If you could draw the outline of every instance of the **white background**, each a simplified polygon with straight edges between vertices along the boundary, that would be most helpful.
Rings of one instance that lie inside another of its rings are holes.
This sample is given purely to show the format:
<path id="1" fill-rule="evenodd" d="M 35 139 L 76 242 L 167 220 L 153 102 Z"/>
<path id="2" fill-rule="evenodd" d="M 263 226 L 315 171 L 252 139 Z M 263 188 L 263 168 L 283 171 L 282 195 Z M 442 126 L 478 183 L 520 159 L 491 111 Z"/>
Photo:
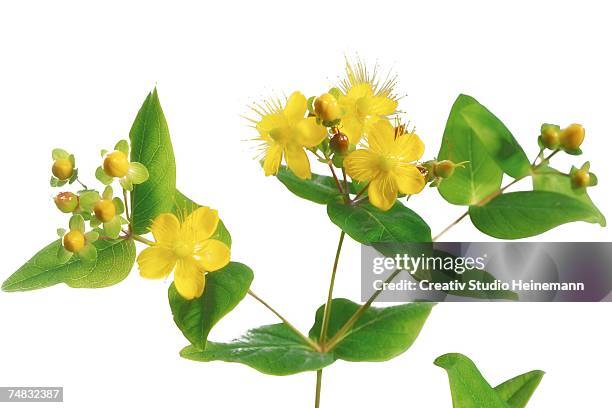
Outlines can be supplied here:
<path id="1" fill-rule="evenodd" d="M 241 115 L 249 115 L 248 105 L 266 96 L 288 94 L 298 88 L 308 95 L 323 93 L 342 74 L 344 55 L 361 57 L 400 74 L 401 106 L 427 145 L 426 158 L 436 155 L 449 108 L 460 91 L 474 96 L 499 116 L 533 157 L 540 123 L 583 123 L 588 131 L 584 151 L 601 182 L 590 194 L 608 218 L 612 217 L 610 168 L 611 105 L 610 12 L 590 1 L 572 5 L 555 3 L 432 2 L 419 6 L 378 0 L 374 2 L 234 2 L 194 3 L 45 1 L 3 2 L 0 8 L 0 133 L 2 140 L 2 281 L 51 239 L 66 220 L 54 209 L 48 184 L 51 148 L 60 146 L 75 153 L 84 179 L 93 183 L 93 171 L 99 164 L 98 152 L 125 137 L 146 93 L 157 85 L 173 138 L 178 167 L 178 187 L 197 201 L 218 209 L 234 237 L 232 258 L 249 264 L 256 273 L 253 289 L 306 331 L 311 325 L 314 311 L 324 300 L 339 230 L 328 221 L 324 207 L 292 197 L 274 178 L 265 178 L 254 157 L 253 132 Z M 172 322 L 166 297 L 168 282 L 142 280 L 136 270 L 121 284 L 102 290 L 74 290 L 63 285 L 27 293 L 0 293 L 0 385 L 64 386 L 66 407 L 149 406 L 312 406 L 315 373 L 283 377 L 266 376 L 242 365 L 221 363 L 202 364 L 180 359 L 177 352 L 187 343 Z M 387 363 L 336 363 L 324 371 L 323 406 L 451 407 L 446 373 L 431 363 L 439 354 L 461 352 L 472 357 L 493 385 L 532 368 L 548 372 L 529 406 L 536 407 L 609 406 L 610 326 L 611 304 L 442 304 L 436 307 L 417 342 L 407 353 Z M 251 327 L 275 322 L 274 316 L 248 298 L 212 332 L 215 340 L 229 340 Z M 464 210 L 448 204 L 432 188 L 410 201 L 436 233 Z M 335 296 L 359 298 L 359 246 L 348 239 L 341 260 Z M 535 239 L 557 241 L 610 241 L 610 231 L 593 224 L 575 223 L 558 228 Z M 446 236 L 446 240 L 488 240 L 466 221 Z M 563 169 L 582 164 L 583 157 L 557 161 Z"/>

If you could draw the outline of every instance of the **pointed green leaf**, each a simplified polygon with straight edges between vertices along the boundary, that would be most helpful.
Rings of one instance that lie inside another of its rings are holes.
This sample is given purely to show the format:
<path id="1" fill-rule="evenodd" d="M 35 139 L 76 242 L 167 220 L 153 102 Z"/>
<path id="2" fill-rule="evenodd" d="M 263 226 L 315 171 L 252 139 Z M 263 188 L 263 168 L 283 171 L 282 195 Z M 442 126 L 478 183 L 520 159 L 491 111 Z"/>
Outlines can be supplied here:
<path id="1" fill-rule="evenodd" d="M 584 203 L 591 208 L 592 212 L 597 217 L 597 221 L 602 227 L 606 227 L 606 220 L 604 215 L 599 210 L 592 201 L 589 196 L 586 189 L 573 189 L 569 177 L 553 168 L 548 166 L 540 166 L 533 175 L 533 184 L 534 190 L 554 192 L 566 195 L 576 199 Z"/>
<path id="2" fill-rule="evenodd" d="M 439 357 L 435 360 L 434 364 L 446 370 L 449 378 L 453 405 L 453 408 L 508 408 L 507 404 L 489 384 L 484 378 L 474 363 L 467 357 L 463 355 L 455 353 L 451 353 Z"/>
<path id="3" fill-rule="evenodd" d="M 510 408 L 524 408 L 540 383 L 545 373 L 539 370 L 535 370 L 518 376 L 506 381 L 494 388 L 503 401 L 504 400 Z"/>
<path id="4" fill-rule="evenodd" d="M 135 261 L 135 247 L 132 240 L 119 240 L 115 241 L 103 240 L 96 241 L 94 245 L 97 249 L 98 255 L 96 262 L 92 264 L 83 263 L 79 257 L 73 257 L 66 263 L 59 262 L 57 255 L 58 249 L 61 245 L 61 240 L 57 240 L 41 250 L 3 283 L 2 288 L 6 292 L 33 290 L 48 287 L 62 282 L 72 287 L 85 288 L 99 288 L 113 285 L 123 280 L 129 273 Z"/>
<path id="5" fill-rule="evenodd" d="M 173 283 L 169 288 L 168 293 L 170 305 L 175 322 L 188 340 L 197 348 L 204 349 L 211 329 L 219 320 L 236 307 L 241 300 L 246 296 L 253 278 L 253 271 L 245 265 L 235 262 L 230 262 L 226 267 L 206 275 L 205 289 L 204 293 L 200 298 L 192 300 L 186 300 L 177 292 Z"/>
<path id="6" fill-rule="evenodd" d="M 489 154 L 503 171 L 514 178 L 520 178 L 528 175 L 531 169 L 531 165 L 527 156 L 522 148 L 511 133 L 503 123 L 485 107 L 479 103 L 472 103 L 461 110 L 462 117 Z"/>
<path id="7" fill-rule="evenodd" d="M 464 167 L 456 168 L 453 176 L 442 181 L 439 186 L 439 192 L 449 203 L 461 205 L 471 205 L 477 203 L 499 189 L 501 185 L 503 172 L 481 142 L 475 131 L 466 121 L 462 114 L 463 110 L 470 106 L 480 104 L 473 98 L 466 95 L 459 95 L 452 107 L 446 125 L 441 146 L 437 160 L 450 160 L 456 163 L 468 161 Z"/>
<path id="8" fill-rule="evenodd" d="M 388 211 L 382 211 L 368 203 L 363 203 L 359 205 L 350 205 L 333 201 L 327 205 L 327 213 L 332 222 L 339 227 L 355 240 L 366 245 L 384 242 L 404 243 L 409 242 L 431 242 L 431 230 L 425 221 L 416 213 L 398 202 Z"/>
<path id="9" fill-rule="evenodd" d="M 332 200 L 338 199 L 341 195 L 339 191 L 335 180 L 331 177 L 316 174 L 312 174 L 312 178 L 304 180 L 298 177 L 291 171 L 282 165 L 276 177 L 286 186 L 286 188 L 299 197 L 320 204 L 326 204 Z M 349 191 L 354 194 L 357 192 L 354 183 L 349 183 Z"/>
<path id="10" fill-rule="evenodd" d="M 483 206 L 471 206 L 468 212 L 474 225 L 482 232 L 493 237 L 503 239 L 519 239 L 540 234 L 565 223 L 580 221 L 595 223 L 599 222 L 599 217 L 588 204 L 575 198 L 559 193 L 544 191 L 520 191 L 499 195 Z"/>
<path id="11" fill-rule="evenodd" d="M 385 361 L 395 357 L 404 352 L 411 346 L 416 339 L 435 304 L 422 302 L 424 303 L 412 303 L 382 308 L 369 307 L 355 323 L 346 336 L 332 351 L 334 358 L 349 361 Z M 338 298 L 333 300 L 332 304 L 327 339 L 333 337 L 343 325 L 359 309 L 359 305 L 347 299 Z M 324 306 L 321 306 L 317 311 L 314 325 L 308 335 L 315 340 L 319 338 L 321 330 Z"/>
<path id="12" fill-rule="evenodd" d="M 167 123 L 162 110 L 156 89 L 148 95 L 139 111 L 130 131 L 131 149 L 130 161 L 142 163 L 147 169 L 150 176 L 147 181 L 134 187 L 131 206 L 134 229 L 135 233 L 140 234 L 145 233 L 153 220 L 159 214 L 172 211 L 174 204 L 174 198 L 176 175 L 174 155 Z"/>
<path id="13" fill-rule="evenodd" d="M 315 371 L 333 363 L 334 359 L 330 353 L 320 353 L 313 350 L 306 344 L 302 338 L 295 333 L 284 324 L 274 324 L 250 330 L 245 336 L 228 343 L 222 343 L 208 342 L 206 350 L 202 351 L 192 345 L 185 347 L 181 352 L 181 356 L 190 360 L 207 362 L 215 360 L 245 364 L 263 373 L 278 376 L 294 374 L 305 371 Z"/>

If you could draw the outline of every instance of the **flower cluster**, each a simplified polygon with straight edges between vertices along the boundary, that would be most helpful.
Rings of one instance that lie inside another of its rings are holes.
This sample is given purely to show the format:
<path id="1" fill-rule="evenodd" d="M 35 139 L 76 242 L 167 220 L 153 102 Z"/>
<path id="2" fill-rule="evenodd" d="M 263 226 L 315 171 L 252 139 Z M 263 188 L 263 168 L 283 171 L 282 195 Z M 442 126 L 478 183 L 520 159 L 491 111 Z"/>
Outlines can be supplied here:
<path id="1" fill-rule="evenodd" d="M 300 179 L 309 179 L 312 174 L 307 152 L 314 154 L 319 161 L 329 165 L 333 173 L 334 167 L 339 169 L 354 182 L 364 186 L 363 194 L 367 196 L 371 204 L 384 211 L 390 209 L 399 195 L 418 194 L 429 181 L 436 185 L 442 179 L 450 176 L 451 170 L 435 175 L 432 168 L 418 162 L 424 153 L 424 144 L 416 133 L 400 123 L 399 98 L 394 91 L 396 83 L 395 77 L 390 75 L 384 80 L 380 80 L 377 70 L 370 71 L 361 61 L 354 64 L 346 63 L 346 77 L 335 87 L 317 97 L 306 98 L 302 93 L 296 91 L 283 103 L 279 100 L 269 101 L 256 105 L 252 108 L 259 117 L 252 120 L 259 135 L 262 165 L 266 175 L 277 175 L 284 158 L 285 165 Z"/>
<path id="2" fill-rule="evenodd" d="M 63 149 L 54 149 L 52 153 L 53 160 L 51 186 L 58 187 L 77 182 L 83 188 L 75 192 L 66 191 L 58 193 L 54 198 L 55 205 L 62 213 L 71 214 L 68 230 L 58 229 L 62 244 L 58 251 L 58 257 L 62 262 L 66 262 L 75 256 L 86 262 L 94 262 L 97 257 L 97 251 L 94 242 L 99 239 L 115 239 L 119 238 L 123 226 L 129 224 L 128 219 L 122 215 L 126 212 L 126 205 L 122 198 L 114 197 L 113 190 L 111 184 L 115 177 L 120 178 L 120 183 L 125 191 L 131 190 L 134 184 L 142 183 L 148 179 L 148 172 L 145 166 L 139 163 L 128 163 L 129 144 L 126 140 L 122 140 L 115 146 L 115 151 L 109 154 L 103 153 L 104 159 L 102 165 L 96 172 L 96 177 L 106 185 L 101 194 L 96 190 L 87 188 L 79 179 L 74 156 Z"/>

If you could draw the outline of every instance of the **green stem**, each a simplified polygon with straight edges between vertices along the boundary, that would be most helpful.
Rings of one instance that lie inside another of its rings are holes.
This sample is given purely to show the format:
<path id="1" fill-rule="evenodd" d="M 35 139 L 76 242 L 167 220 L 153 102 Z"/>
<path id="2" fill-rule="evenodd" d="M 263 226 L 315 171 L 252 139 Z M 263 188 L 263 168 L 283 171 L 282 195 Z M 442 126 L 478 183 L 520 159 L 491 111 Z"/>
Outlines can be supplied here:
<path id="1" fill-rule="evenodd" d="M 383 284 L 380 289 L 374 292 L 368 300 L 356 310 L 354 314 L 350 317 L 332 338 L 324 346 L 325 351 L 329 352 L 343 340 L 356 322 L 367 310 L 382 292 L 385 285 Z M 403 269 L 396 269 L 385 281 L 384 283 L 390 283 Z"/>
<path id="2" fill-rule="evenodd" d="M 78 177 L 77 176 L 76 180 L 81 186 L 84 190 L 88 190 L 88 188 L 83 182 L 82 183 Z"/>
<path id="3" fill-rule="evenodd" d="M 345 236 L 345 232 L 341 230 L 341 232 L 336 252 L 331 276 L 328 292 L 327 300 L 324 309 L 322 325 L 319 341 L 322 345 L 325 343 L 331 315 L 331 308 L 333 297 L 333 291 L 335 283 L 335 279 L 339 261 L 340 254 Z"/>
<path id="4" fill-rule="evenodd" d="M 315 402 L 315 408 L 319 408 L 320 404 L 321 395 L 322 375 L 323 371 L 321 369 L 317 371 L 316 376 L 316 381 Z"/>
<path id="5" fill-rule="evenodd" d="M 131 204 L 130 202 L 128 205 L 128 195 L 127 191 L 123 188 L 123 194 L 125 209 L 126 217 L 128 221 L 128 228 L 130 235 L 133 229 L 132 226 L 132 220 L 130 212 L 129 204 Z"/>
<path id="6" fill-rule="evenodd" d="M 328 161 L 328 165 L 332 175 L 335 181 L 337 187 L 339 191 L 343 196 L 344 194 L 344 192 L 336 173 L 334 169 L 333 165 L 331 161 Z"/>
<path id="7" fill-rule="evenodd" d="M 249 290 L 248 294 L 264 306 L 269 310 L 276 316 L 287 326 L 294 332 L 306 343 L 314 350 L 320 352 L 321 350 L 320 346 L 314 341 L 305 335 L 285 318 L 277 311 L 271 306 L 251 290 Z"/>
<path id="8" fill-rule="evenodd" d="M 494 192 L 490 194 L 475 204 L 475 206 L 481 206 L 486 204 L 494 198 L 501 194 L 510 187 L 527 177 L 532 175 L 536 170 L 545 164 L 547 164 L 551 158 L 557 154 L 561 150 L 557 149 L 549 155 L 541 160 L 539 164 L 535 165 L 537 158 L 541 155 L 541 151 L 534 161 L 532 165 L 530 174 L 520 177 L 514 180 L 505 186 Z M 437 241 L 440 237 L 457 224 L 465 218 L 469 213 L 469 211 L 467 211 L 464 213 L 454 221 L 441 232 L 432 239 L 433 242 Z"/>
<path id="9" fill-rule="evenodd" d="M 130 234 L 126 236 L 126 239 L 132 238 L 133 239 L 136 241 L 140 242 L 149 246 L 154 246 L 155 244 L 155 242 L 149 240 L 139 235 L 131 234 Z"/>

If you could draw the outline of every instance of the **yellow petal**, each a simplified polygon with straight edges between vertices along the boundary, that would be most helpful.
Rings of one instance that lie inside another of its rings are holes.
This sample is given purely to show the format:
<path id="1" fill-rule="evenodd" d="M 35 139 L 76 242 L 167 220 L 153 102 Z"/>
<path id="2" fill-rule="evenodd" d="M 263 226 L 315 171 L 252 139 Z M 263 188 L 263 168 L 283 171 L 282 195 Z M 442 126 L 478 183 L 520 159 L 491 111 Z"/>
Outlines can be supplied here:
<path id="1" fill-rule="evenodd" d="M 364 125 L 355 115 L 349 114 L 342 118 L 341 123 L 341 131 L 348 136 L 350 144 L 356 145 L 360 142 L 363 135 Z"/>
<path id="2" fill-rule="evenodd" d="M 205 241 L 216 231 L 219 220 L 218 211 L 211 209 L 208 207 L 200 207 L 191 213 L 187 218 L 181 227 L 181 237 L 186 241 L 197 243 Z"/>
<path id="3" fill-rule="evenodd" d="M 390 173 L 385 175 L 382 175 L 371 181 L 368 188 L 368 194 L 370 203 L 381 210 L 386 211 L 394 205 L 398 192 L 398 187 L 394 178 Z"/>
<path id="4" fill-rule="evenodd" d="M 302 146 L 307 147 L 314 147 L 323 141 L 327 135 L 327 131 L 326 128 L 316 123 L 316 119 L 314 117 L 310 117 L 301 120 L 294 126 L 295 141 Z"/>
<path id="5" fill-rule="evenodd" d="M 217 240 L 212 239 L 204 242 L 202 246 L 196 254 L 198 264 L 205 270 L 209 272 L 219 270 L 228 264 L 230 260 L 230 248 L 222 242 Z"/>
<path id="6" fill-rule="evenodd" d="M 374 152 L 383 154 L 386 153 L 393 152 L 395 141 L 395 132 L 394 128 L 388 120 L 384 119 L 375 119 L 374 123 L 368 125 L 366 135 L 369 148 Z"/>
<path id="7" fill-rule="evenodd" d="M 292 93 L 288 99 L 284 110 L 284 114 L 289 121 L 289 122 L 294 123 L 304 118 L 307 108 L 307 101 L 305 96 L 301 93 L 296 91 L 297 92 Z"/>
<path id="8" fill-rule="evenodd" d="M 361 108 L 363 113 L 370 115 L 387 116 L 393 114 L 397 108 L 398 102 L 394 100 L 387 97 L 381 96 L 372 96 L 374 97 L 364 98 L 365 102 Z"/>
<path id="9" fill-rule="evenodd" d="M 158 243 L 162 245 L 171 245 L 173 241 L 175 241 L 178 236 L 180 229 L 180 224 L 178 218 L 174 214 L 168 213 L 163 213 L 156 217 L 151 226 L 151 230 L 156 241 Z"/>
<path id="10" fill-rule="evenodd" d="M 281 163 L 283 149 L 281 145 L 276 143 L 273 143 L 268 146 L 266 151 L 263 165 L 264 171 L 266 176 L 273 175 L 277 174 Z"/>
<path id="11" fill-rule="evenodd" d="M 303 148 L 295 143 L 293 143 L 286 146 L 285 151 L 285 158 L 287 165 L 292 171 L 296 176 L 302 179 L 309 179 L 311 176 L 310 166 L 308 158 Z"/>
<path id="12" fill-rule="evenodd" d="M 176 264 L 176 259 L 172 251 L 169 249 L 157 246 L 153 246 L 145 249 L 138 256 L 137 260 L 141 276 L 145 278 L 154 279 L 160 279 L 169 275 Z"/>
<path id="13" fill-rule="evenodd" d="M 359 149 L 352 152 L 345 158 L 344 165 L 346 172 L 352 179 L 362 182 L 367 182 L 375 178 L 379 174 L 378 157 L 375 153 L 368 150 Z"/>
<path id="14" fill-rule="evenodd" d="M 199 267 L 194 259 L 187 257 L 179 260 L 176 267 L 174 275 L 174 284 L 179 294 L 185 299 L 190 300 L 198 298 L 203 294 L 205 283 L 205 279 L 204 272 Z"/>
<path id="15" fill-rule="evenodd" d="M 281 113 L 272 113 L 263 116 L 260 121 L 256 124 L 256 128 L 259 132 L 263 139 L 269 139 L 269 134 L 273 129 L 282 127 L 287 126 L 287 120 L 285 116 Z"/>
<path id="16" fill-rule="evenodd" d="M 422 156 L 424 152 L 425 147 L 423 142 L 417 135 L 413 133 L 397 136 L 394 149 L 395 154 L 404 162 L 411 162 L 419 160 Z"/>
<path id="17" fill-rule="evenodd" d="M 424 176 L 421 173 L 416 166 L 409 164 L 403 164 L 398 166 L 394 170 L 394 172 L 399 190 L 402 194 L 415 194 L 420 192 L 424 187 L 426 183 Z"/>

